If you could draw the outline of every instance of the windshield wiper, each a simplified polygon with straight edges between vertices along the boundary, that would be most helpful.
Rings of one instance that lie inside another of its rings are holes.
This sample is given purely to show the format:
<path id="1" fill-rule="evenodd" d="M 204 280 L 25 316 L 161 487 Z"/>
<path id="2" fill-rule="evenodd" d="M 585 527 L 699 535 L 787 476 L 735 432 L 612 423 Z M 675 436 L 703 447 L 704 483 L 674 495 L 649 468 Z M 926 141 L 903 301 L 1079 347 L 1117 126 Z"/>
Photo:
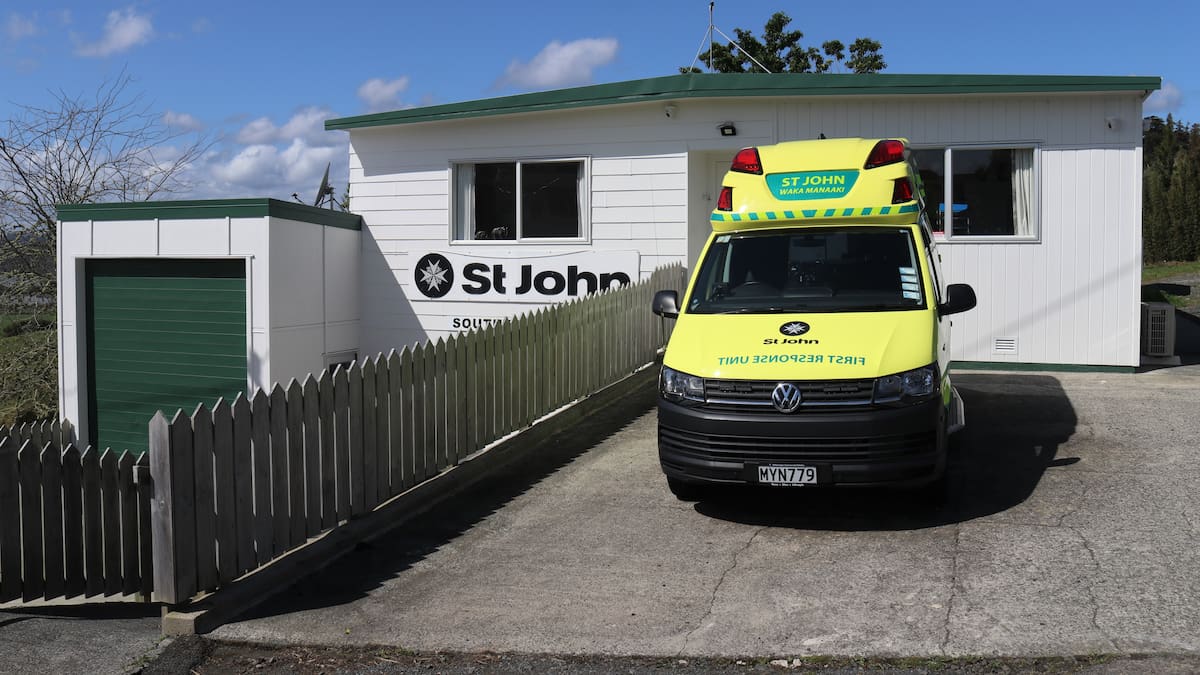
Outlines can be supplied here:
<path id="1" fill-rule="evenodd" d="M 797 313 L 807 311 L 805 308 L 784 307 L 745 307 L 727 310 L 718 313 L 723 314 L 740 314 L 759 313 L 763 314 L 784 313 Z"/>
<path id="2" fill-rule="evenodd" d="M 857 305 L 841 307 L 833 311 L 848 312 L 855 312 L 876 311 L 893 310 L 920 309 L 918 305 L 904 305 L 893 303 L 880 303 L 878 304 Z"/>

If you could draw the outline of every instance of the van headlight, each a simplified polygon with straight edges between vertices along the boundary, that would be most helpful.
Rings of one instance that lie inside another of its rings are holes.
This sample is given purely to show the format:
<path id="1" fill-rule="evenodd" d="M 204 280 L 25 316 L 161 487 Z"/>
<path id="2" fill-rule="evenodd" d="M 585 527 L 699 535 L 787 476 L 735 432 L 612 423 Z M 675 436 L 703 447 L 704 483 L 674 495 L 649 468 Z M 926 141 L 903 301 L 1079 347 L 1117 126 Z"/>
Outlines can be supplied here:
<path id="1" fill-rule="evenodd" d="M 704 382 L 703 378 L 687 374 L 665 366 L 661 369 L 660 378 L 660 393 L 665 399 L 676 402 L 688 401 L 704 402 Z"/>
<path id="2" fill-rule="evenodd" d="M 875 382 L 875 402 L 882 402 L 898 401 L 903 398 L 926 398 L 938 393 L 940 385 L 936 365 L 928 366 L 878 378 Z"/>

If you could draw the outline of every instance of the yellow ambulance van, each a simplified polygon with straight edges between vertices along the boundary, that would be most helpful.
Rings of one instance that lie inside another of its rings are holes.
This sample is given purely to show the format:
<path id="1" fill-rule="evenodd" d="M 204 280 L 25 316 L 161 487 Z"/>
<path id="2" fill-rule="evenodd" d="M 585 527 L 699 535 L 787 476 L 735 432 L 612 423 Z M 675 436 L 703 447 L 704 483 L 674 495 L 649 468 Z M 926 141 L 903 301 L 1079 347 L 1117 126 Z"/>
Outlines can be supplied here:
<path id="1" fill-rule="evenodd" d="M 970 285 L 944 283 L 917 172 L 905 139 L 821 139 L 742 149 L 735 156 L 711 216 L 712 231 L 681 301 L 677 291 L 658 291 L 653 302 L 654 313 L 678 319 L 663 358 L 658 405 L 659 457 L 671 491 L 681 499 L 698 499 L 705 488 L 726 483 L 783 487 L 816 486 L 883 486 L 926 487 L 931 495 L 944 489 L 947 436 L 963 424 L 962 404 L 948 378 L 950 315 L 973 308 L 977 299 Z"/>

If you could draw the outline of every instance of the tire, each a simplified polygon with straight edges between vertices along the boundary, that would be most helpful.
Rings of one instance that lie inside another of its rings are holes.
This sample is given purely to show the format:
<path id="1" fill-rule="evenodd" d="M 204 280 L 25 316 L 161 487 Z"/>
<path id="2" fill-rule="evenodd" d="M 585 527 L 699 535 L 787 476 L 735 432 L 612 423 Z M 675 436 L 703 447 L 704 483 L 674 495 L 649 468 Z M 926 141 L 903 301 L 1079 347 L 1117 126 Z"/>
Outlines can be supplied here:
<path id="1" fill-rule="evenodd" d="M 705 491 L 704 487 L 698 484 L 685 481 L 675 478 L 667 477 L 667 481 L 668 487 L 672 493 L 678 500 L 692 502 L 702 500 Z"/>

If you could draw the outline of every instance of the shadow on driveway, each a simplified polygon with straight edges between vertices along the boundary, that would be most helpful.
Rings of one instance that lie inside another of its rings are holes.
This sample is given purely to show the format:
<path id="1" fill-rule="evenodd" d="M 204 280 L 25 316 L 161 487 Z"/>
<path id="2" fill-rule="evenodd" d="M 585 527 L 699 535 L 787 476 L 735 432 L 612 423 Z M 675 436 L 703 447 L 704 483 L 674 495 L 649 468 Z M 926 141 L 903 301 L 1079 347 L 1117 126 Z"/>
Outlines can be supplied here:
<path id="1" fill-rule="evenodd" d="M 964 401 L 967 426 L 952 438 L 948 461 L 949 491 L 944 505 L 928 505 L 912 491 L 871 489 L 833 490 L 811 489 L 737 489 L 720 492 L 695 505 L 698 512 L 714 518 L 751 525 L 816 530 L 863 531 L 916 529 L 950 524 L 1002 512 L 1028 499 L 1046 470 L 1077 463 L 1078 457 L 1059 457 L 1059 447 L 1073 435 L 1077 421 L 1075 411 L 1057 379 L 1045 375 L 1015 374 L 955 373 L 954 382 Z"/>
<path id="2" fill-rule="evenodd" d="M 625 398 L 589 416 L 568 430 L 557 434 L 535 448 L 526 456 L 502 467 L 477 484 L 437 505 L 430 511 L 372 541 L 359 544 L 354 551 L 319 572 L 298 580 L 290 588 L 237 619 L 245 620 L 349 603 L 364 597 L 432 554 L 604 441 L 627 427 L 655 406 L 657 379 L 647 378 L 645 384 Z"/>

